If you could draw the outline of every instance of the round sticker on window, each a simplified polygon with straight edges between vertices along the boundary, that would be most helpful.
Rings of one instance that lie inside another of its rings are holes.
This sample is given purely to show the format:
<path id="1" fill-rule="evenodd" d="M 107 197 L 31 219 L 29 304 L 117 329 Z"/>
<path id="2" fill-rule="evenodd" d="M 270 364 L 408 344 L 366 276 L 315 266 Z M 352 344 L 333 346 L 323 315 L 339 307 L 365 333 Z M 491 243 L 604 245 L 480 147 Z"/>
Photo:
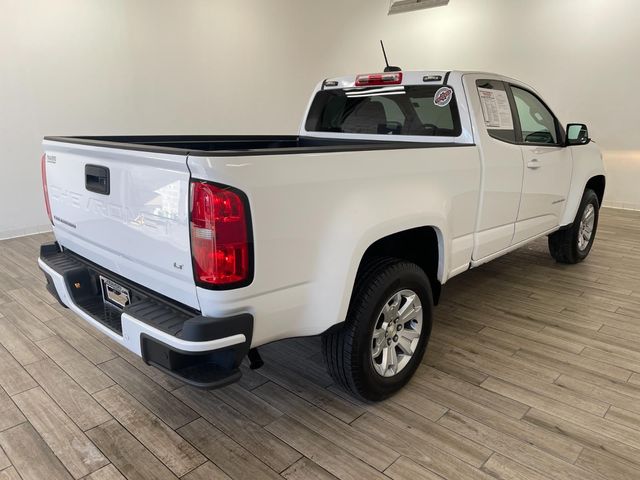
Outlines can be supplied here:
<path id="1" fill-rule="evenodd" d="M 453 90 L 449 87 L 441 87 L 436 93 L 434 97 L 434 104 L 439 107 L 446 107 L 450 103 L 453 96 Z"/>

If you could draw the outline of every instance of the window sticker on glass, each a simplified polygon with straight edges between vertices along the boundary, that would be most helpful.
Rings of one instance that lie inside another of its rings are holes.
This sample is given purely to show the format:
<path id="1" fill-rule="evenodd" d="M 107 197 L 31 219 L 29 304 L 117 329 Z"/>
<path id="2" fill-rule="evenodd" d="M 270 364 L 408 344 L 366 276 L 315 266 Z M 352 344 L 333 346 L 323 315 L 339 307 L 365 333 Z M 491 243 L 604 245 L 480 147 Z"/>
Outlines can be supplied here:
<path id="1" fill-rule="evenodd" d="M 479 87 L 478 90 L 482 106 L 483 113 L 486 126 L 490 129 L 505 130 L 513 130 L 513 119 L 508 97 L 506 92 L 501 90 L 488 89 Z"/>
<path id="2" fill-rule="evenodd" d="M 450 103 L 453 96 L 453 90 L 449 87 L 441 87 L 436 93 L 434 97 L 434 104 L 439 107 L 446 107 Z"/>

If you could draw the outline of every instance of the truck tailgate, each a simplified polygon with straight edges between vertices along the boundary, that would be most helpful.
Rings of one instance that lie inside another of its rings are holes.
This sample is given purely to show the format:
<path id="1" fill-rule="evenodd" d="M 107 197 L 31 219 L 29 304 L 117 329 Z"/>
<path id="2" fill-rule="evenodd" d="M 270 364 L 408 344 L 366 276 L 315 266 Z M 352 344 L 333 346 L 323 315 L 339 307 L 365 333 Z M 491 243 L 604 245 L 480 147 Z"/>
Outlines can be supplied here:
<path id="1" fill-rule="evenodd" d="M 160 153 L 60 143 L 55 141 L 45 141 L 47 183 L 56 236 L 62 246 L 116 274 L 193 308 L 199 309 L 191 258 L 189 218 L 189 184 L 190 174 L 185 155 Z"/>

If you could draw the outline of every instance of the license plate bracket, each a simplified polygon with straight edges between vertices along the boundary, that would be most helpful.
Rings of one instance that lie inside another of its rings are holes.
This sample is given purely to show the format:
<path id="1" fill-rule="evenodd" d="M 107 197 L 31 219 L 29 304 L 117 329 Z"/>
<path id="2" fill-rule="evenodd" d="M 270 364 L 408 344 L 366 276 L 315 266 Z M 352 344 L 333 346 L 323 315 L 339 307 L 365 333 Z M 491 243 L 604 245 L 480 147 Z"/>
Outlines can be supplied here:
<path id="1" fill-rule="evenodd" d="M 100 278 L 100 283 L 104 302 L 122 310 L 130 303 L 131 297 L 130 290 L 107 278 L 101 275 Z"/>

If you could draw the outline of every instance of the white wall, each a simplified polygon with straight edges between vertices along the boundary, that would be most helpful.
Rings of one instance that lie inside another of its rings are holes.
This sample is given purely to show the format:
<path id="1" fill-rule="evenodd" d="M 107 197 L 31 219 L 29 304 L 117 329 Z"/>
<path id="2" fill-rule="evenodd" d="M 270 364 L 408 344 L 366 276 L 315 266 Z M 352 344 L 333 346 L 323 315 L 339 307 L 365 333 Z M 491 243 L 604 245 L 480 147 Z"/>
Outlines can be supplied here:
<path id="1" fill-rule="evenodd" d="M 640 124 L 640 100 L 637 83 L 640 73 L 640 2 L 633 0 L 452 0 L 448 7 L 387 17 L 388 0 L 0 0 L 0 237 L 32 232 L 48 228 L 41 195 L 39 162 L 42 135 L 156 134 L 295 133 L 310 92 L 318 80 L 338 74 L 377 71 L 383 66 L 377 41 L 384 37 L 392 62 L 408 69 L 428 68 L 489 70 L 517 77 L 535 86 L 555 108 L 562 120 L 587 122 L 605 153 L 610 180 L 607 197 L 608 204 L 640 209 L 640 135 L 635 131 Z"/>

